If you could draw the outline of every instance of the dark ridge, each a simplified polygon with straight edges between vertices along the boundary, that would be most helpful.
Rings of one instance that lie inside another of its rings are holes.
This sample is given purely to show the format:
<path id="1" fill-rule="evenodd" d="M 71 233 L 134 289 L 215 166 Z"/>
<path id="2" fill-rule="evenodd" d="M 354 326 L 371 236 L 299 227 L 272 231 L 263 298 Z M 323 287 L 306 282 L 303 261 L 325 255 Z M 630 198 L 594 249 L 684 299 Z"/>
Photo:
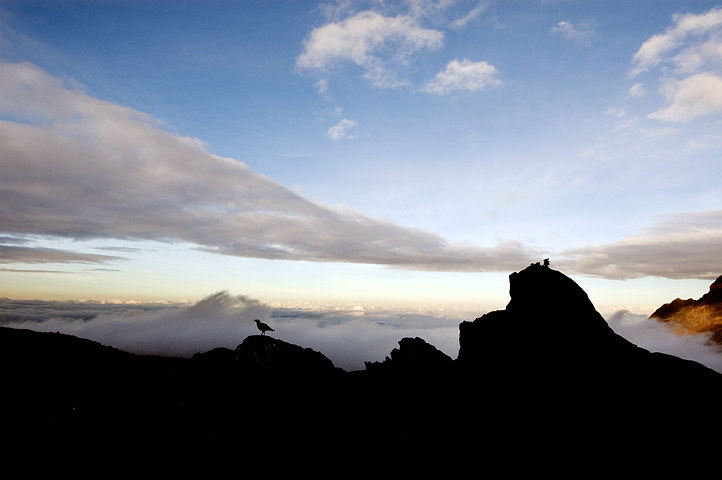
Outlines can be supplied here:
<path id="1" fill-rule="evenodd" d="M 249 336 L 236 349 L 218 348 L 185 359 L 135 355 L 67 335 L 0 327 L 0 359 L 3 365 L 0 431 L 8 465 L 28 451 L 67 460 L 82 451 L 83 458 L 105 458 L 109 465 L 144 461 L 166 474 L 171 465 L 167 452 L 185 474 L 186 468 L 223 466 L 239 473 L 294 474 L 373 475 L 486 474 L 502 471 L 515 475 L 587 476 L 591 470 L 604 474 L 669 472 L 670 448 L 677 457 L 693 444 L 695 458 L 713 458 L 708 433 L 715 430 L 716 402 L 722 392 L 722 375 L 697 363 L 643 350 L 612 332 L 584 292 L 569 276 L 536 264 L 510 276 L 510 301 L 506 308 L 460 324 L 459 357 L 454 360 L 420 338 L 404 338 L 383 362 L 367 362 L 364 371 L 344 372 L 321 353 L 263 335 Z M 627 445 L 633 455 L 621 454 L 619 445 Z"/>

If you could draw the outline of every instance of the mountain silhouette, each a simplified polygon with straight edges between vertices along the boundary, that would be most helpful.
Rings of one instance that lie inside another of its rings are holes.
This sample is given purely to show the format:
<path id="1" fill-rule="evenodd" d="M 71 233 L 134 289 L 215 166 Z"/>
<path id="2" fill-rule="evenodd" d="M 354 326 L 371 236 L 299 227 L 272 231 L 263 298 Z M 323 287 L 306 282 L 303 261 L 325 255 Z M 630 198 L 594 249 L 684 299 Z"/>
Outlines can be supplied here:
<path id="1" fill-rule="evenodd" d="M 559 473 L 605 472 L 652 472 L 651 458 L 662 458 L 672 444 L 676 455 L 688 444 L 709 434 L 722 386 L 722 375 L 694 362 L 640 348 L 612 332 L 579 285 L 562 273 L 534 263 L 522 271 L 510 275 L 510 301 L 506 308 L 460 324 L 458 357 L 454 360 L 421 338 L 404 338 L 383 362 L 366 362 L 364 370 L 347 372 L 335 367 L 322 353 L 263 335 L 250 336 L 234 349 L 217 348 L 186 359 L 136 355 L 67 335 L 0 327 L 0 360 L 4 368 L 0 406 L 6 417 L 0 425 L 3 444 L 23 448 L 28 445 L 50 445 L 62 457 L 74 454 L 134 457 L 139 452 L 156 452 L 159 446 L 178 455 L 182 464 L 233 465 L 239 472 L 262 467 L 275 474 L 305 473 L 414 475 L 418 474 L 509 471 L 526 475 L 548 470 Z M 634 458 L 616 454 L 619 442 L 632 442 Z M 707 443 L 695 444 L 695 456 L 704 455 Z"/>

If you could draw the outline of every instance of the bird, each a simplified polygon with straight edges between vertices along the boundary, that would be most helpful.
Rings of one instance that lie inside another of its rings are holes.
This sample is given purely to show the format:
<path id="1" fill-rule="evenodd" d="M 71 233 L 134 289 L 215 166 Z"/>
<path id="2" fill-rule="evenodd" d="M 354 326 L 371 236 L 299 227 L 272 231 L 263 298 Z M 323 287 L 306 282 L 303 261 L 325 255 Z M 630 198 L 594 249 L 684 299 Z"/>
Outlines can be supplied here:
<path id="1" fill-rule="evenodd" d="M 264 323 L 260 322 L 260 320 L 255 318 L 254 322 L 256 322 L 257 328 L 262 332 L 261 335 L 264 335 L 266 331 L 276 331 L 273 329 L 268 325 Z"/>

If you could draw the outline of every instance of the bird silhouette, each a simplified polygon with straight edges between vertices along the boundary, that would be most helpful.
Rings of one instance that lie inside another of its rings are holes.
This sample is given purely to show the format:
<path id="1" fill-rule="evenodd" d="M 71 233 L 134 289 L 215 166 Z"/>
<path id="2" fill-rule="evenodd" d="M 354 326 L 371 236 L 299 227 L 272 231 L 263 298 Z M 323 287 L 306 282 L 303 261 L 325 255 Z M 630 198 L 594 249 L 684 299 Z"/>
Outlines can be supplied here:
<path id="1" fill-rule="evenodd" d="M 256 322 L 257 328 L 262 332 L 261 335 L 264 335 L 266 331 L 276 331 L 273 329 L 268 325 L 264 323 L 260 322 L 260 320 L 255 318 L 254 322 Z"/>

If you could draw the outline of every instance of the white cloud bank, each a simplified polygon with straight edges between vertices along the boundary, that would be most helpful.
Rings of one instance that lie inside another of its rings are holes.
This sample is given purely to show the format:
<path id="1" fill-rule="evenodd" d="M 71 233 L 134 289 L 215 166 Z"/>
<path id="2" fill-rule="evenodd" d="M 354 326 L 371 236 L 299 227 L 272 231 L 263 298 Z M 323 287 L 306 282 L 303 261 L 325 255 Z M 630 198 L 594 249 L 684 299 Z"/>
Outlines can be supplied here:
<path id="1" fill-rule="evenodd" d="M 458 354 L 458 325 L 464 318 L 442 317 L 425 314 L 411 314 L 402 310 L 386 310 L 358 315 L 347 311 L 297 311 L 272 308 L 252 298 L 241 295 L 234 296 L 226 292 L 217 292 L 192 305 L 115 305 L 74 302 L 17 301 L 0 298 L 0 322 L 3 326 L 47 332 L 58 332 L 89 339 L 133 353 L 185 357 L 217 347 L 234 348 L 248 336 L 260 334 L 252 319 L 258 318 L 274 327 L 273 337 L 319 351 L 332 360 L 336 366 L 349 370 L 364 369 L 364 361 L 382 361 L 398 344 L 400 338 L 420 336 L 453 358 Z"/>
<path id="2" fill-rule="evenodd" d="M 655 320 L 648 319 L 646 315 L 633 314 L 625 310 L 620 310 L 606 320 L 611 328 L 618 334 L 635 344 L 652 352 L 659 352 L 698 362 L 722 374 L 722 349 L 711 342 L 709 334 L 685 335 L 676 334 L 664 324 Z"/>
<path id="3" fill-rule="evenodd" d="M 481 90 L 489 86 L 498 85 L 502 82 L 496 78 L 498 73 L 496 68 L 484 61 L 475 62 L 465 59 L 460 62 L 456 59 L 449 61 L 444 70 L 436 75 L 435 79 L 424 86 L 423 90 L 430 93 L 435 93 L 439 95 L 445 95 L 455 91 L 469 91 L 473 92 Z"/>

